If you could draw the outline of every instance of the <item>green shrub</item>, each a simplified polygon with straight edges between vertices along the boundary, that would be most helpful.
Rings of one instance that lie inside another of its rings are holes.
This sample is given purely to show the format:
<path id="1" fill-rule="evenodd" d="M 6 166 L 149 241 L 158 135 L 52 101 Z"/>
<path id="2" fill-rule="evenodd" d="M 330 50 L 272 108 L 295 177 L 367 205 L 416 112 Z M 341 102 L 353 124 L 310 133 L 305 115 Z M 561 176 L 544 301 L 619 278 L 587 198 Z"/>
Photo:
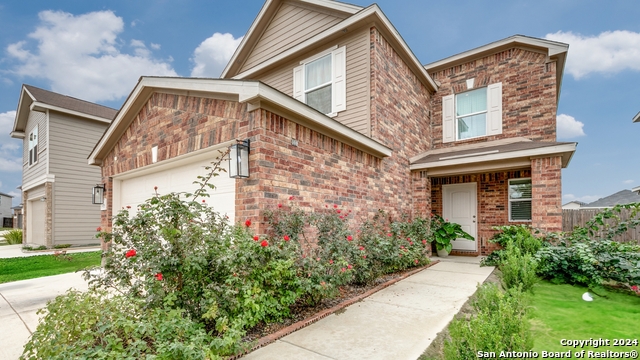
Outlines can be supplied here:
<path id="1" fill-rule="evenodd" d="M 449 326 L 449 340 L 445 341 L 444 348 L 444 358 L 453 360 L 470 359 L 476 359 L 479 351 L 485 352 L 516 351 L 529 351 L 533 346 L 529 322 L 526 317 L 527 302 L 525 296 L 520 289 L 516 288 L 503 292 L 494 284 L 488 283 L 479 287 L 476 300 L 473 304 L 477 314 L 469 319 L 460 318 L 452 321 Z"/>
<path id="2" fill-rule="evenodd" d="M 640 227 L 640 203 L 619 205 L 609 209 L 604 209 L 582 227 L 576 227 L 573 232 L 566 234 L 550 234 L 547 238 L 548 242 L 535 256 L 539 263 L 538 274 L 542 277 L 557 283 L 568 283 L 596 287 L 612 281 L 623 284 L 627 286 L 640 285 L 640 246 L 634 244 L 620 243 L 612 240 L 617 236 L 632 228 Z M 629 220 L 621 221 L 619 215 L 623 209 L 630 209 Z"/>
<path id="3" fill-rule="evenodd" d="M 523 254 L 519 247 L 511 245 L 507 247 L 502 256 L 501 262 L 498 267 L 501 272 L 499 276 L 501 280 L 502 285 L 505 289 L 509 289 L 521 287 L 522 291 L 530 291 L 538 280 L 536 273 L 537 263 L 531 254 L 527 253 Z"/>
<path id="4" fill-rule="evenodd" d="M 23 234 L 22 230 L 18 229 L 14 229 L 7 232 L 4 236 L 4 237 L 8 244 L 21 244 L 23 240 Z"/>
<path id="5" fill-rule="evenodd" d="M 483 259 L 481 264 L 484 266 L 498 266 L 501 262 L 506 249 L 511 246 L 519 248 L 522 254 L 528 254 L 533 255 L 539 250 L 542 245 L 542 240 L 535 236 L 529 226 L 525 225 L 510 225 L 506 226 L 502 226 L 494 227 L 494 229 L 499 231 L 488 241 L 499 245 L 503 248 L 493 251 L 490 255 Z"/>
<path id="6" fill-rule="evenodd" d="M 45 315 L 26 345 L 21 359 L 47 359 L 70 358 L 103 359 L 156 357 L 160 359 L 207 359 L 218 358 L 210 350 L 213 339 L 208 335 L 203 326 L 189 319 L 182 310 L 171 307 L 163 308 L 145 308 L 142 300 L 119 295 L 108 294 L 104 291 L 79 292 L 71 289 L 65 294 L 50 301 L 45 309 L 37 312 Z"/>
<path id="7" fill-rule="evenodd" d="M 57 244 L 53 246 L 55 249 L 63 249 L 71 247 L 71 244 Z"/>

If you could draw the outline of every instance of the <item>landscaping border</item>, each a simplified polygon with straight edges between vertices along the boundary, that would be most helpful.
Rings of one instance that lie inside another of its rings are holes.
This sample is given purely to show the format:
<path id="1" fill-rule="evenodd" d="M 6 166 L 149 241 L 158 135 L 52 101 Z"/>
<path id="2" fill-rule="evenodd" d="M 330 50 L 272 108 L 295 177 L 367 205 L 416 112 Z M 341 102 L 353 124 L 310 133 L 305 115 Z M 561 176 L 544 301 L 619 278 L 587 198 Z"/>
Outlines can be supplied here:
<path id="1" fill-rule="evenodd" d="M 270 344 L 294 332 L 310 325 L 332 314 L 366 298 L 381 290 L 386 288 L 406 278 L 430 267 L 440 262 L 440 260 L 435 260 L 424 266 L 414 269 L 403 274 L 398 277 L 381 284 L 361 294 L 340 303 L 328 309 L 323 310 L 316 314 L 303 320 L 297 322 L 277 331 L 277 332 L 267 335 L 257 340 L 257 344 L 243 352 L 227 358 L 227 360 L 235 360 L 252 352 L 260 348 Z"/>

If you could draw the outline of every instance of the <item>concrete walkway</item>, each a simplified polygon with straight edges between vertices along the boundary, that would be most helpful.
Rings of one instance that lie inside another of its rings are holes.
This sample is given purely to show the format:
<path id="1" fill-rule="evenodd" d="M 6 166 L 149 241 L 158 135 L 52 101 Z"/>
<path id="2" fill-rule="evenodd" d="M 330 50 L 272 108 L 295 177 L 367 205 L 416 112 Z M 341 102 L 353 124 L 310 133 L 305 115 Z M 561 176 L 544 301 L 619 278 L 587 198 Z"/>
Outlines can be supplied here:
<path id="1" fill-rule="evenodd" d="M 474 292 L 478 283 L 482 283 L 493 272 L 493 267 L 479 267 L 480 258 L 460 257 L 451 256 L 447 258 L 438 258 L 441 262 L 380 291 L 364 300 L 251 353 L 242 358 L 247 360 L 292 359 L 322 360 L 333 359 L 417 359 L 426 349 L 439 332 L 444 329 Z"/>
<path id="2" fill-rule="evenodd" d="M 89 287 L 82 277 L 80 272 L 78 272 L 7 283 L 0 285 L 0 359 L 6 360 L 17 359 L 22 354 L 23 348 L 32 333 L 36 329 L 39 319 L 36 310 L 45 307 L 47 302 L 71 288 L 84 291 Z"/>
<path id="3" fill-rule="evenodd" d="M 53 254 L 57 251 L 66 251 L 67 254 L 81 252 L 86 252 L 97 251 L 101 250 L 100 246 L 96 246 L 77 248 L 56 249 L 52 249 L 39 251 L 22 251 L 22 246 L 24 245 L 18 244 L 16 245 L 6 245 L 0 246 L 0 258 L 7 258 L 24 257 L 42 255 L 48 255 Z"/>

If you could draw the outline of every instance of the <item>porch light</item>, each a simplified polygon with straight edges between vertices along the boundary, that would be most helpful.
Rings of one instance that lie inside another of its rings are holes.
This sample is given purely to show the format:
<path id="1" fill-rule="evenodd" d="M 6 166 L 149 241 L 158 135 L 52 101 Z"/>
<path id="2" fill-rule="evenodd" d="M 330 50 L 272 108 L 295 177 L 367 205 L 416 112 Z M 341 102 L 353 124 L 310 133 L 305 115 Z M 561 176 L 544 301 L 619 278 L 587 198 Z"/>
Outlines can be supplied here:
<path id="1" fill-rule="evenodd" d="M 106 189 L 104 184 L 97 184 L 93 189 L 92 200 L 92 204 L 100 204 L 100 205 L 104 204 L 104 196 Z"/>
<path id="2" fill-rule="evenodd" d="M 250 143 L 250 139 L 245 140 L 238 140 L 236 144 L 235 144 L 230 147 L 229 170 L 229 174 L 230 178 L 249 178 L 249 163 Z"/>

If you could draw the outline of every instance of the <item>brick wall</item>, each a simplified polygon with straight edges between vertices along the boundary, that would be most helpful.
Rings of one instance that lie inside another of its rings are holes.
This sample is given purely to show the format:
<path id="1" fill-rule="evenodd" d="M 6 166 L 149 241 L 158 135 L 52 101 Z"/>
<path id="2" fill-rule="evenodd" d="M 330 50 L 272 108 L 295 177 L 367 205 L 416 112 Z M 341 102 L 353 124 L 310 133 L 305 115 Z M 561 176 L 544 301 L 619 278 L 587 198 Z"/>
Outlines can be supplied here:
<path id="1" fill-rule="evenodd" d="M 531 160 L 532 186 L 532 221 L 534 226 L 546 232 L 562 231 L 561 176 L 561 165 L 562 163 L 560 155 L 555 157 L 537 158 Z"/>
<path id="2" fill-rule="evenodd" d="M 443 177 L 434 177 L 430 178 L 431 188 L 431 206 L 434 212 L 441 215 L 443 214 L 442 185 L 476 182 L 477 186 L 477 241 L 479 241 L 479 253 L 485 255 L 496 249 L 497 245 L 487 242 L 496 232 L 492 227 L 513 224 L 525 224 L 529 225 L 533 222 L 509 222 L 508 205 L 508 180 L 516 178 L 527 178 L 532 176 L 530 169 L 523 169 L 521 170 L 496 172 L 488 173 L 463 175 Z"/>
<path id="3" fill-rule="evenodd" d="M 437 95 L 433 99 L 433 115 L 432 140 L 434 148 L 451 147 L 462 144 L 481 142 L 513 137 L 523 137 L 538 141 L 556 141 L 556 62 L 550 62 L 545 54 L 519 48 L 514 48 L 484 57 L 432 73 L 433 79 L 441 83 Z M 466 91 L 466 79 L 475 78 L 474 89 L 494 83 L 502 82 L 502 103 L 503 127 L 502 134 L 442 144 L 442 97 Z"/>

